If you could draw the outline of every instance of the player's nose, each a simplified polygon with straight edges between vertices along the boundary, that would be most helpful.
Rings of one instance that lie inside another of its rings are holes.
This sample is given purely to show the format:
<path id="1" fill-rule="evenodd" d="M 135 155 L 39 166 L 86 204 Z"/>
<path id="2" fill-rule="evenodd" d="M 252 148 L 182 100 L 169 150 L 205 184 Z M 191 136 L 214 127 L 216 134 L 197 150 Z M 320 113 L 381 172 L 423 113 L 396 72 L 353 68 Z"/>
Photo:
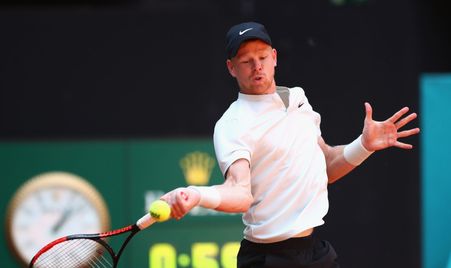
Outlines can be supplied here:
<path id="1" fill-rule="evenodd" d="M 254 60 L 253 63 L 253 68 L 256 70 L 261 70 L 262 68 L 262 62 L 259 60 Z"/>

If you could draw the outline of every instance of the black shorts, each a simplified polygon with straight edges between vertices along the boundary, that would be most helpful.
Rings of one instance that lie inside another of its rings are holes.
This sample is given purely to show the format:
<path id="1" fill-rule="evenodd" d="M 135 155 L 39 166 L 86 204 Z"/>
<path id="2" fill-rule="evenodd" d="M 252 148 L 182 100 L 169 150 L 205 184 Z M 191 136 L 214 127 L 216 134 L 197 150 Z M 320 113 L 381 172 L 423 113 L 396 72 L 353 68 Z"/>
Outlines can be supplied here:
<path id="1" fill-rule="evenodd" d="M 266 244 L 262 243 L 254 243 L 247 240 L 242 240 L 240 249 L 238 255 L 238 268 L 338 268 L 337 255 L 335 251 L 329 242 L 316 239 L 312 234 L 311 236 L 300 238 L 293 238 L 279 242 Z"/>

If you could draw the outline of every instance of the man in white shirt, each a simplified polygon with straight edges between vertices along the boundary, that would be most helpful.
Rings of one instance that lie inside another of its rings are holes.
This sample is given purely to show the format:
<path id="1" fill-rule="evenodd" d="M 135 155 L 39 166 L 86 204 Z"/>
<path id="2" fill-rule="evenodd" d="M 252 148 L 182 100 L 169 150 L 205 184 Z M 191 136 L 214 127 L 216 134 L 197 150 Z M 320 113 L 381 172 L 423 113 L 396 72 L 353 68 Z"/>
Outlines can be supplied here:
<path id="1" fill-rule="evenodd" d="M 264 26 L 253 21 L 232 26 L 226 36 L 228 58 L 226 62 L 229 73 L 236 79 L 240 89 L 237 100 L 230 106 L 215 126 L 214 141 L 217 160 L 225 179 L 224 184 L 205 187 L 192 186 L 176 189 L 161 197 L 171 205 L 173 218 L 180 219 L 196 205 L 225 212 L 242 213 L 245 226 L 244 236 L 238 256 L 238 268 L 257 267 L 338 267 L 336 252 L 327 241 L 317 240 L 312 234 L 314 227 L 324 224 L 323 218 L 328 210 L 327 186 L 347 174 L 374 152 L 393 146 L 411 150 L 412 145 L 401 142 L 397 139 L 420 133 L 418 128 L 401 131 L 398 130 L 417 117 L 415 112 L 405 116 L 409 109 L 405 107 L 383 122 L 373 121 L 370 103 L 365 103 L 366 114 L 362 135 L 348 145 L 328 146 L 321 136 L 320 115 L 313 110 L 302 88 L 289 88 L 277 86 L 274 77 L 277 60 L 277 53 Z"/>

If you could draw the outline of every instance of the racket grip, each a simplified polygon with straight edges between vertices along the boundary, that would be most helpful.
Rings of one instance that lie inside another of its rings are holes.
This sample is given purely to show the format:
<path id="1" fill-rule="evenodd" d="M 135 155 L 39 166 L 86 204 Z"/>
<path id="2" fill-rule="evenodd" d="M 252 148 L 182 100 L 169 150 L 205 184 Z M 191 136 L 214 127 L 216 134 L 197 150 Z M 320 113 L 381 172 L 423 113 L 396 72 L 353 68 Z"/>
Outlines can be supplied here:
<path id="1" fill-rule="evenodd" d="M 150 213 L 147 213 L 147 214 L 140 218 L 136 223 L 136 224 L 140 230 L 142 230 L 148 227 L 157 221 L 152 217 L 151 217 Z"/>

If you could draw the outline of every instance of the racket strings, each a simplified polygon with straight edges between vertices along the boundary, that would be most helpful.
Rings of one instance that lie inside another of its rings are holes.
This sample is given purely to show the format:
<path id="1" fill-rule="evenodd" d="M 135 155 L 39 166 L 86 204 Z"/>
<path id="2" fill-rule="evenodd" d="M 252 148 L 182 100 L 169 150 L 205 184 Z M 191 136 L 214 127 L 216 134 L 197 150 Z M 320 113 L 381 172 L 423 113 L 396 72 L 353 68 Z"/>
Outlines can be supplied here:
<path id="1" fill-rule="evenodd" d="M 40 268 L 65 267 L 70 268 L 86 268 L 84 267 L 101 268 L 114 267 L 114 262 L 112 257 L 108 251 L 99 243 L 93 240 L 87 239 L 75 239 L 73 240 L 68 240 L 58 244 L 42 254 L 35 262 L 33 267 Z"/>

